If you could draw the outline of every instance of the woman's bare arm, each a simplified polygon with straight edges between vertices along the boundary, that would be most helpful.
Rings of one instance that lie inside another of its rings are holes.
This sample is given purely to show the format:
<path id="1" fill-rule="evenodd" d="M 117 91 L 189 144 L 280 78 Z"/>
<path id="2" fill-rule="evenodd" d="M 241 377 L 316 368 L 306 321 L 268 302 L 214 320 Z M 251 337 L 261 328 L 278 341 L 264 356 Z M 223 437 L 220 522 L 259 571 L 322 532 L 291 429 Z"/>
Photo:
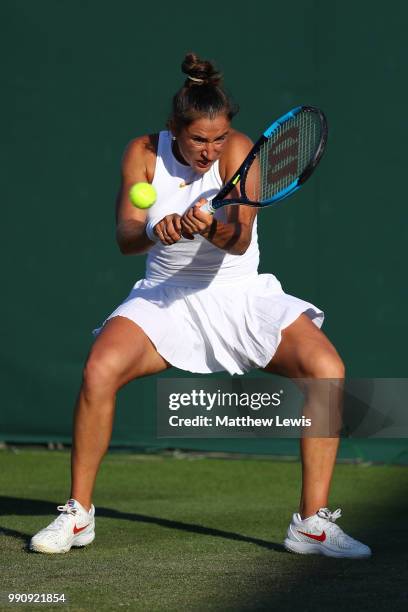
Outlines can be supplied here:
<path id="1" fill-rule="evenodd" d="M 198 204 L 187 211 L 181 220 L 183 231 L 193 234 L 198 233 L 204 237 L 216 246 L 232 254 L 241 255 L 246 251 L 251 241 L 253 223 L 258 210 L 249 207 L 232 205 L 227 207 L 227 223 L 218 222 L 213 216 L 199 210 L 205 200 L 200 200 Z M 249 138 L 238 132 L 234 132 L 230 137 L 228 144 L 220 160 L 220 174 L 224 184 L 233 175 L 253 146 Z M 239 196 L 239 183 L 231 193 L 231 197 Z M 247 185 L 248 193 L 252 190 L 250 175 Z"/>
<path id="2" fill-rule="evenodd" d="M 116 203 L 116 239 L 122 253 L 126 255 L 141 254 L 149 250 L 154 243 L 147 236 L 145 231 L 147 212 L 133 206 L 129 199 L 129 189 L 136 182 L 147 182 L 151 183 L 153 179 L 157 144 L 157 135 L 138 137 L 129 144 L 125 152 L 122 164 L 122 173 L 121 184 Z"/>

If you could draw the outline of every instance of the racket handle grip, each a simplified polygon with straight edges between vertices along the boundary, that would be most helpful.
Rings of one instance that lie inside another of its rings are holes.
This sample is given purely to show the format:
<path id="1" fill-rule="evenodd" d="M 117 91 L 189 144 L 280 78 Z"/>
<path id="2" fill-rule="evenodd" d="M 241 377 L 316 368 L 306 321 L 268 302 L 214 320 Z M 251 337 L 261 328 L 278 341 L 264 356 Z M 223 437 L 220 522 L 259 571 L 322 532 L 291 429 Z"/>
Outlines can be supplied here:
<path id="1" fill-rule="evenodd" d="M 209 201 L 201 207 L 200 206 L 200 210 L 206 213 L 210 214 L 214 214 L 216 209 L 212 206 L 212 202 L 210 199 Z"/>

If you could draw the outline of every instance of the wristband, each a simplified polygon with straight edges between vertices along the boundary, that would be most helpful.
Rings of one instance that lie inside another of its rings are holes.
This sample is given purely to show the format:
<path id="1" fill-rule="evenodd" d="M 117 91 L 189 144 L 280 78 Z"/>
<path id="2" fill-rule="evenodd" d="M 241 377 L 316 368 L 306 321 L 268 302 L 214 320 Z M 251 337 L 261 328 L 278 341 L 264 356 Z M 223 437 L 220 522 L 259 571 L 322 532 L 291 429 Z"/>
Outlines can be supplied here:
<path id="1" fill-rule="evenodd" d="M 159 218 L 155 218 L 157 219 L 150 219 L 147 223 L 145 227 L 145 231 L 148 238 L 153 242 L 158 242 L 159 238 L 154 232 L 154 228 L 161 219 Z"/>

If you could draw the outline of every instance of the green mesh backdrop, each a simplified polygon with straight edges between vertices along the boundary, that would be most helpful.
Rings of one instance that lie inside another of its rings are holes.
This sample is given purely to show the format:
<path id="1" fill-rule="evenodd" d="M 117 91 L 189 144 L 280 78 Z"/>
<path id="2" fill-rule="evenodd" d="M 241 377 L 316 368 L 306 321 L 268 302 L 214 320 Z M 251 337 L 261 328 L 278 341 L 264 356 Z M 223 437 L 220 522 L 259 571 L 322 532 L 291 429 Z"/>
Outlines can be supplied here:
<path id="1" fill-rule="evenodd" d="M 5 0 L 1 6 L 3 57 L 8 59 L 3 68 L 2 198 L 3 202 L 2 262 L 3 268 L 1 367 L 2 385 L 0 441 L 69 441 L 73 405 L 79 384 L 82 366 L 92 340 L 91 332 L 128 292 L 131 285 L 143 275 L 144 257 L 122 257 L 114 241 L 114 203 L 123 148 L 132 137 L 163 128 L 171 97 L 182 81 L 179 65 L 186 51 L 193 50 L 216 61 L 225 73 L 226 83 L 241 107 L 235 126 L 254 137 L 274 118 L 301 102 L 323 107 L 328 117 L 330 130 L 328 152 L 313 180 L 292 200 L 278 208 L 260 213 L 261 270 L 276 273 L 286 291 L 316 303 L 326 311 L 325 331 L 339 349 L 352 376 L 406 377 L 407 286 L 404 269 L 408 231 L 405 211 L 404 142 L 408 132 L 406 111 L 406 31 L 408 6 L 403 2 L 294 1 L 289 6 L 273 1 L 257 3 L 256 10 L 247 11 L 247 3 L 195 5 L 188 1 L 148 3 L 72 0 L 69 4 L 56 0 Z M 120 396 L 113 443 L 147 448 L 169 446 L 294 454 L 294 442 L 204 441 L 156 441 L 154 425 L 154 378 L 132 383 Z M 390 459 L 404 455 L 405 443 L 370 441 L 345 445 L 345 454 Z"/>

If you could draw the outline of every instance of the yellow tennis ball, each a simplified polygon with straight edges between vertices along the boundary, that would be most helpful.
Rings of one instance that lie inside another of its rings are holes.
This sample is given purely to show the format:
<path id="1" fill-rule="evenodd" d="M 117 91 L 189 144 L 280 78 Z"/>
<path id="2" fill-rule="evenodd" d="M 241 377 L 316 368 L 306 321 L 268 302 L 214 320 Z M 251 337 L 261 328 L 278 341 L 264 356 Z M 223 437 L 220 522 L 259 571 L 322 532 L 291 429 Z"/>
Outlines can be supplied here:
<path id="1" fill-rule="evenodd" d="M 140 182 L 133 185 L 130 189 L 129 193 L 129 197 L 133 205 L 141 209 L 146 209 L 152 206 L 155 202 L 157 198 L 157 194 L 155 188 L 150 184 L 146 182 Z"/>

